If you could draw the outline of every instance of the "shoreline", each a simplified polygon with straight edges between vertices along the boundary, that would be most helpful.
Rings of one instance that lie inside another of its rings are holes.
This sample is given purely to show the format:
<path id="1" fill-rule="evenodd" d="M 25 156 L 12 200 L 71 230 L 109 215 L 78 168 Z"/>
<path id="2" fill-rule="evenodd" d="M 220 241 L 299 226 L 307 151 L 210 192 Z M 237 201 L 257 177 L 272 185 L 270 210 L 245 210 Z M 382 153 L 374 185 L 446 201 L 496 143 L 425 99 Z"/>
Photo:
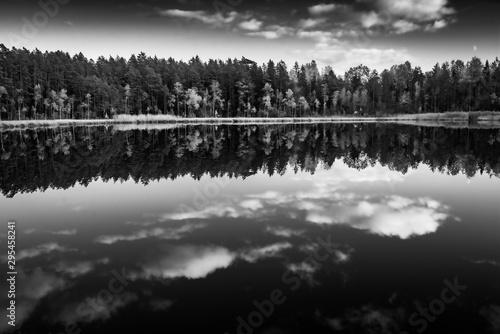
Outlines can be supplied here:
<path id="1" fill-rule="evenodd" d="M 469 121 L 469 113 L 460 113 L 457 118 L 457 113 L 450 113 L 450 115 L 444 114 L 419 114 L 373 117 L 345 117 L 341 116 L 331 117 L 309 117 L 293 118 L 289 117 L 281 118 L 179 118 L 171 116 L 122 116 L 112 119 L 67 119 L 45 120 L 26 120 L 0 121 L 0 130 L 15 130 L 45 128 L 76 126 L 91 126 L 136 125 L 140 126 L 149 125 L 249 125 L 270 124 L 315 124 L 336 123 L 340 124 L 359 123 L 390 123 L 420 126 L 437 126 L 487 128 L 500 128 L 500 113 L 488 116 L 477 116 L 472 124 Z"/>

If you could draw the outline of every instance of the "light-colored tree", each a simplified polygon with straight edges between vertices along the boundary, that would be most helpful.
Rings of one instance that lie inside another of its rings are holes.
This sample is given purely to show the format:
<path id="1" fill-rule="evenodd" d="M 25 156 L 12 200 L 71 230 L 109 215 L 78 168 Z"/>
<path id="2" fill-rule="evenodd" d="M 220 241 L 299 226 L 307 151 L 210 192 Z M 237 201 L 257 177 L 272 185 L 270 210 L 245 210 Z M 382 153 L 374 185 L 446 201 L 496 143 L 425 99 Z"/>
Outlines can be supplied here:
<path id="1" fill-rule="evenodd" d="M 89 93 L 87 93 L 86 96 L 86 100 L 87 114 L 87 118 L 90 119 L 90 105 L 92 101 L 92 99 L 91 101 L 92 95 Z"/>
<path id="2" fill-rule="evenodd" d="M 285 106 L 291 110 L 292 112 L 292 116 L 294 116 L 294 112 L 295 110 L 296 104 L 293 91 L 290 89 L 288 89 L 286 93 L 285 104 Z"/>
<path id="3" fill-rule="evenodd" d="M 420 82 L 417 81 L 415 84 L 415 108 L 419 113 L 420 111 L 419 104 L 418 102 L 420 98 L 422 89 Z"/>
<path id="4" fill-rule="evenodd" d="M 309 110 L 309 105 L 305 97 L 301 96 L 298 101 L 298 106 L 299 104 L 300 110 L 302 111 L 302 115 L 308 108 Z"/>
<path id="5" fill-rule="evenodd" d="M 67 90 L 62 88 L 59 94 L 57 102 L 58 102 L 59 118 L 62 119 L 62 112 L 66 110 L 66 106 L 65 106 L 67 99 L 68 101 Z"/>
<path id="6" fill-rule="evenodd" d="M 36 84 L 34 88 L 34 107 L 35 117 L 36 115 L 37 107 L 42 98 L 42 91 L 41 86 L 40 84 Z"/>
<path id="7" fill-rule="evenodd" d="M 202 97 L 198 94 L 197 88 L 193 87 L 195 88 L 192 88 L 188 89 L 186 94 L 187 96 L 187 101 L 186 103 L 189 109 L 190 113 L 191 113 L 193 109 L 197 111 L 200 107 L 200 102 L 202 101 Z"/>
<path id="8" fill-rule="evenodd" d="M 24 98 L 23 91 L 20 89 L 16 89 L 16 100 L 18 104 L 18 119 L 21 120 L 21 113 L 23 109 L 24 103 Z"/>
<path id="9" fill-rule="evenodd" d="M 328 87 L 325 83 L 320 87 L 322 88 L 323 104 L 323 113 L 325 116 L 326 112 L 326 110 L 328 99 L 329 101 L 328 92 Z"/>
<path id="10" fill-rule="evenodd" d="M 332 99 L 332 107 L 335 113 L 338 103 L 338 102 L 340 98 L 340 93 L 339 91 L 335 91 L 333 94 Z"/>
<path id="11" fill-rule="evenodd" d="M 362 109 L 366 109 L 368 105 L 369 101 L 368 91 L 367 89 L 363 89 L 361 92 L 360 101 L 360 106 Z"/>
<path id="12" fill-rule="evenodd" d="M 266 83 L 263 89 L 263 91 L 265 95 L 263 99 L 263 103 L 267 114 L 267 117 L 269 117 L 269 111 L 272 107 L 272 98 L 274 91 L 274 90 L 271 85 L 272 84 Z"/>
<path id="13" fill-rule="evenodd" d="M 211 100 L 212 112 L 212 116 L 215 117 L 217 107 L 222 107 L 223 103 L 222 96 L 222 90 L 220 89 L 220 85 L 218 81 L 217 80 L 213 80 L 211 85 L 210 88 L 211 94 L 210 96 Z"/>
<path id="14" fill-rule="evenodd" d="M 403 92 L 400 97 L 400 99 L 399 103 L 402 108 L 407 109 L 411 102 L 410 92 Z"/>
<path id="15" fill-rule="evenodd" d="M 174 92 L 176 97 L 177 107 L 177 115 L 181 114 L 180 113 L 179 108 L 180 101 L 184 94 L 184 89 L 182 84 L 178 82 L 175 82 L 174 85 Z"/>
<path id="16" fill-rule="evenodd" d="M 129 114 L 128 107 L 128 102 L 131 96 L 131 88 L 129 84 L 126 84 L 125 88 L 124 86 L 125 96 L 125 114 Z"/>
<path id="17" fill-rule="evenodd" d="M 357 113 L 357 109 L 360 105 L 361 98 L 360 91 L 358 90 L 356 90 L 352 96 L 352 103 L 355 110 L 354 113 Z"/>

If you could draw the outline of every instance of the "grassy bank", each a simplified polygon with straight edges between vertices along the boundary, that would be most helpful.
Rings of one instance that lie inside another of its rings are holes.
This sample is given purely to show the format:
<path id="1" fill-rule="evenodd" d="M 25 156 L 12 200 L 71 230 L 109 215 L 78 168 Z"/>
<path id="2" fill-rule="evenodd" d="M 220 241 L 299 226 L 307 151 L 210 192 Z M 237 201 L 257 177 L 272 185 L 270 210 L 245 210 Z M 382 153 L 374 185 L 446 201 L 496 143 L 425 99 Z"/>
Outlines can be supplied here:
<path id="1" fill-rule="evenodd" d="M 493 127 L 500 127 L 500 112 L 450 112 L 448 113 L 435 113 L 415 114 L 393 115 L 374 117 L 336 116 L 327 117 L 275 118 L 184 118 L 167 115 L 141 115 L 137 116 L 129 115 L 119 115 L 112 119 L 89 119 L 36 120 L 6 121 L 0 121 L 0 129 L 44 128 L 48 127 L 81 126 L 124 125 L 132 125 L 157 124 L 194 124 L 276 124 L 299 123 L 311 124 L 318 123 L 369 123 L 382 122 L 401 123 L 405 124 L 435 126 L 458 125 L 462 126 L 475 125 Z"/>

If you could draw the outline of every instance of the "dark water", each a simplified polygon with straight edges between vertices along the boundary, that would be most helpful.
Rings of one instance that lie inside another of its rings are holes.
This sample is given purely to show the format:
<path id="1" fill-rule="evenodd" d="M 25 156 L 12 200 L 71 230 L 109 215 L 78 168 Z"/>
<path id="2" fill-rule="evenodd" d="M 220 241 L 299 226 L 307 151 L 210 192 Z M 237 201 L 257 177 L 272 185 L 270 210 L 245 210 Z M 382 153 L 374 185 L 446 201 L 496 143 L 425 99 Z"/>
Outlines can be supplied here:
<path id="1" fill-rule="evenodd" d="M 117 128 L 74 128 L 1 132 L 0 213 L 3 226 L 10 220 L 16 220 L 16 329 L 23 333 L 423 333 L 498 333 L 500 326 L 500 131 L 381 125 L 290 125 L 282 126 L 213 126 L 131 131 Z M 7 287 L 3 282 L 0 300 L 3 309 L 8 306 Z M 1 244 L 2 268 L 7 268 L 5 234 Z M 2 315 L 0 331 L 9 330 L 8 319 Z"/>

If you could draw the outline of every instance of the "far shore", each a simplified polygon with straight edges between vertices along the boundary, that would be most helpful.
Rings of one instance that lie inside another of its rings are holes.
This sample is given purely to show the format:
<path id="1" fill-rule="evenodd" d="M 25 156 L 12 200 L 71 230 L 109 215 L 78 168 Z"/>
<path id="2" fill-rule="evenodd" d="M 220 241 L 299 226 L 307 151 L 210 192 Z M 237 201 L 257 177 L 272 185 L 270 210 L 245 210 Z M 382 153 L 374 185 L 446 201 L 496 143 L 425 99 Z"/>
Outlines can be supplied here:
<path id="1" fill-rule="evenodd" d="M 375 117 L 338 116 L 322 117 L 305 117 L 295 118 L 291 117 L 275 118 L 184 118 L 166 115 L 141 115 L 137 116 L 127 115 L 120 115 L 112 119 L 65 119 L 43 120 L 22 120 L 0 121 L 0 130 L 5 130 L 75 126 L 96 126 L 161 124 L 180 125 L 234 125 L 243 124 L 247 125 L 270 124 L 305 124 L 328 123 L 393 123 L 426 126 L 464 127 L 479 128 L 500 128 L 500 112 L 452 112 L 446 113 L 411 114 Z"/>

